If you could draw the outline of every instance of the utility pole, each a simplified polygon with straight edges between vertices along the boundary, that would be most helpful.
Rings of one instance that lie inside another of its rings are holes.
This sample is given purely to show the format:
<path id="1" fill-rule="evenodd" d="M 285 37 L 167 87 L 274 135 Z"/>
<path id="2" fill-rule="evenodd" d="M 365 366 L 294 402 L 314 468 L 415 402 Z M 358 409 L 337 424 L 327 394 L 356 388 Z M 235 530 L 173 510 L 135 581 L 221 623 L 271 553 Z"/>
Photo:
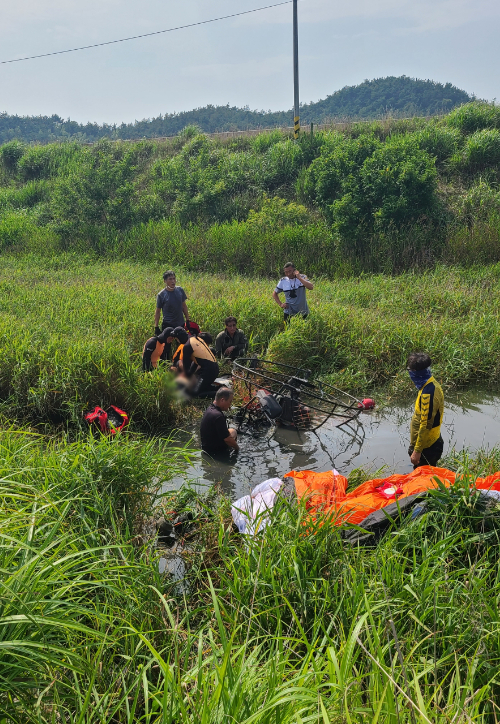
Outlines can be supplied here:
<path id="1" fill-rule="evenodd" d="M 296 141 L 299 137 L 300 129 L 299 88 L 299 72 L 298 49 L 298 0 L 293 0 L 293 56 L 294 78 L 294 137 Z"/>

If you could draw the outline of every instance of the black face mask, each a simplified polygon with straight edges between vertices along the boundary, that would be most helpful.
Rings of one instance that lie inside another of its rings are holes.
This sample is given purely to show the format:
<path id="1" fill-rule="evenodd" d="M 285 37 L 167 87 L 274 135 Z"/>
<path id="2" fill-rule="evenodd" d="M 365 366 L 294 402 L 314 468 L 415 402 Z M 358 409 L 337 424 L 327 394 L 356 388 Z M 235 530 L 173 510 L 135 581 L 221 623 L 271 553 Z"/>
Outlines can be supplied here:
<path id="1" fill-rule="evenodd" d="M 291 299 L 295 299 L 297 297 L 297 293 L 295 289 L 291 289 L 289 292 L 289 296 Z"/>

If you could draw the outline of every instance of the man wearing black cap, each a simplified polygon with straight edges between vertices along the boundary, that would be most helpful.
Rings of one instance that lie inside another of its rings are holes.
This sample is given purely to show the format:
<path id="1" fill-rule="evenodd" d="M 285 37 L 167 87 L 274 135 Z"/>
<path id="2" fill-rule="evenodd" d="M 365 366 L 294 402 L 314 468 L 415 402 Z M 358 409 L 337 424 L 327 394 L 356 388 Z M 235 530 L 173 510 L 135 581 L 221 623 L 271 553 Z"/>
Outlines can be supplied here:
<path id="1" fill-rule="evenodd" d="M 183 346 L 182 355 L 183 369 L 185 377 L 190 381 L 189 388 L 190 395 L 196 396 L 216 391 L 212 384 L 219 374 L 219 367 L 214 355 L 205 342 L 200 338 L 195 336 L 189 337 L 187 333 L 183 327 L 178 327 L 173 330 L 172 336 L 176 338 Z"/>
<path id="2" fill-rule="evenodd" d="M 160 361 L 164 362 L 167 358 L 167 350 L 169 351 L 170 345 L 174 338 L 173 333 L 174 330 L 170 327 L 167 327 L 159 334 L 148 339 L 145 344 L 143 350 L 143 355 L 142 359 L 143 371 L 151 371 L 157 368 Z"/>

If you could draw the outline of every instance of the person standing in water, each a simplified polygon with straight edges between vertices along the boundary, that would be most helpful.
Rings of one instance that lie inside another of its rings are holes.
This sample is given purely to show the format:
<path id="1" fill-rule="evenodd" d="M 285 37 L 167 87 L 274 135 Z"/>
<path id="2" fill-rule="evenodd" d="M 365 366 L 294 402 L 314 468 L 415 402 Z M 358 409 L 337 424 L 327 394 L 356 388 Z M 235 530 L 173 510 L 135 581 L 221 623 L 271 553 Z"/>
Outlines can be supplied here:
<path id="1" fill-rule="evenodd" d="M 441 431 L 444 409 L 444 396 L 442 388 L 432 375 L 431 366 L 431 359 L 427 353 L 416 352 L 409 355 L 407 362 L 407 371 L 418 392 L 410 428 L 410 445 L 408 450 L 414 469 L 424 465 L 436 466 L 442 455 L 444 445 Z"/>
<path id="2" fill-rule="evenodd" d="M 279 281 L 273 293 L 273 298 L 278 305 L 283 309 L 285 324 L 289 322 L 291 317 L 300 314 L 304 319 L 308 317 L 309 311 L 306 296 L 306 290 L 311 290 L 314 288 L 312 283 L 303 275 L 298 272 L 293 263 L 289 262 L 284 267 L 284 272 L 285 276 Z M 285 294 L 285 303 L 281 302 L 279 296 L 280 292 Z"/>

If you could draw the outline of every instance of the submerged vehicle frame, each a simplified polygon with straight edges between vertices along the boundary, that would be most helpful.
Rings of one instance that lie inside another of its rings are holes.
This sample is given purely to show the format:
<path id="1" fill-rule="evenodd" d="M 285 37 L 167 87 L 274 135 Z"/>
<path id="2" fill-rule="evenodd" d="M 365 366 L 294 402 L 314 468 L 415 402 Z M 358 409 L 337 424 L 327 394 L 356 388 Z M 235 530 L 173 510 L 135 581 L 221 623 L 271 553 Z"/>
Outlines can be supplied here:
<path id="1" fill-rule="evenodd" d="M 244 422 L 251 425 L 267 421 L 268 424 L 280 424 L 301 429 L 316 430 L 332 418 L 339 427 L 355 419 L 361 411 L 359 400 L 328 383 L 320 377 L 311 377 L 312 373 L 308 369 L 256 358 L 237 358 L 233 364 L 233 390 L 243 401 L 237 416 L 241 427 Z"/>

